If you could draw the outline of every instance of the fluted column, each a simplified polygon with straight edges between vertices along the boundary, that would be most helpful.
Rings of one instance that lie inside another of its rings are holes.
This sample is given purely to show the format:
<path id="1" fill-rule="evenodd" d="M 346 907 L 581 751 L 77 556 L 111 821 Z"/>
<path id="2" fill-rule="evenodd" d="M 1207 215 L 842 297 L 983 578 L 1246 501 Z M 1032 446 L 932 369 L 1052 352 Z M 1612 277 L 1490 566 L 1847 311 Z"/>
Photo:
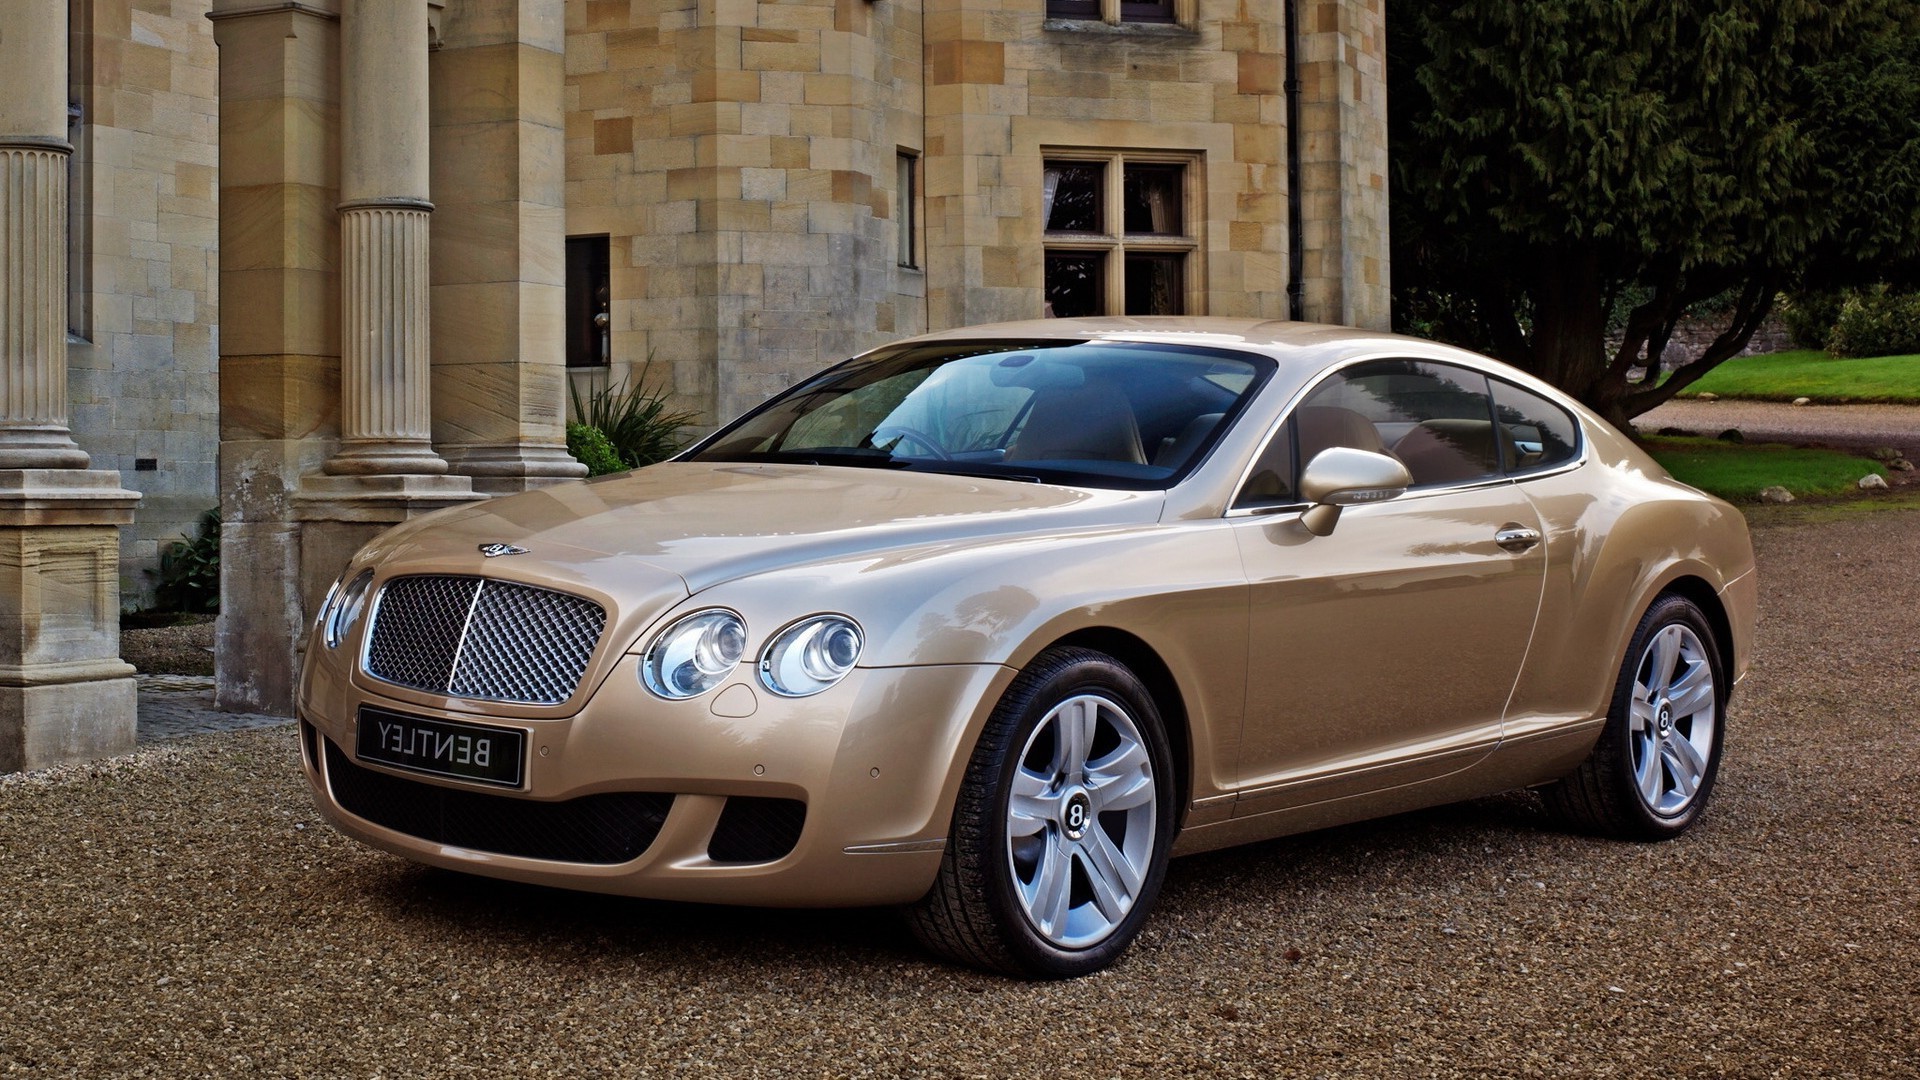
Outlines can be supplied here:
<path id="1" fill-rule="evenodd" d="M 344 0 L 342 14 L 342 114 L 341 235 L 342 345 L 341 450 L 324 465 L 334 475 L 443 474 L 448 466 L 431 447 L 428 239 L 428 9 L 416 0 Z"/>
<path id="2" fill-rule="evenodd" d="M 0 72 L 8 73 L 0 87 L 0 366 L 0 469 L 85 469 L 90 459 L 72 440 L 68 426 L 66 320 L 68 157 L 66 94 L 66 5 L 36 0 L 0 0 Z"/>

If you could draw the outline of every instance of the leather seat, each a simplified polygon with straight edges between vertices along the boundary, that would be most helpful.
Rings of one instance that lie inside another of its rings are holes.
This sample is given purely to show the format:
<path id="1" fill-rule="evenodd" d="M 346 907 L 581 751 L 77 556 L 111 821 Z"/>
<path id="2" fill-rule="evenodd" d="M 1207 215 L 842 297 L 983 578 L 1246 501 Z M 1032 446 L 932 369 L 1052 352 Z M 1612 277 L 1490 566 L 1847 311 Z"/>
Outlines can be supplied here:
<path id="1" fill-rule="evenodd" d="M 1044 388 L 1036 392 L 1024 426 L 1007 451 L 1006 461 L 1065 460 L 1094 460 L 1147 464 L 1133 408 L 1125 394 L 1110 382 L 1094 379 L 1077 386 Z"/>

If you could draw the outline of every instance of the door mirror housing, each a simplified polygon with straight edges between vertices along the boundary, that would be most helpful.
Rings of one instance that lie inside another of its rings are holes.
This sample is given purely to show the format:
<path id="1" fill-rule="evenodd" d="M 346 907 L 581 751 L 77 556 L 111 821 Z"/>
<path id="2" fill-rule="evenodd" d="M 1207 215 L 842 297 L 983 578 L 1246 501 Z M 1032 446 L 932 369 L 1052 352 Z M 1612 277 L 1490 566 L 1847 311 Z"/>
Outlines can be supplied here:
<path id="1" fill-rule="evenodd" d="M 1313 504 L 1301 517 L 1302 524 L 1314 535 L 1325 536 L 1332 532 L 1344 506 L 1387 500 L 1403 495 L 1413 480 L 1404 464 L 1389 455 L 1348 447 L 1332 447 L 1318 453 L 1307 464 L 1301 475 L 1300 490 L 1303 499 Z"/>

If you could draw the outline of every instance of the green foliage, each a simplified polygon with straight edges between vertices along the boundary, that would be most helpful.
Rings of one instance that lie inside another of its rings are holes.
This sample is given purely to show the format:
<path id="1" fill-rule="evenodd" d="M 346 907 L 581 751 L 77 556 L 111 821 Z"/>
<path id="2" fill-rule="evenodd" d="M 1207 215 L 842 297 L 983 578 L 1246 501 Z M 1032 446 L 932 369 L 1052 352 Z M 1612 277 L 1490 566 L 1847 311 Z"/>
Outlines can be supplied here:
<path id="1" fill-rule="evenodd" d="M 1920 352 L 1920 293 L 1897 293 L 1881 286 L 1850 292 L 1840 310 L 1829 335 L 1828 348 L 1835 355 L 1849 357 L 1880 357 Z M 1916 369 L 1912 378 L 1920 382 L 1920 369 Z"/>
<path id="2" fill-rule="evenodd" d="M 1808 275 L 1828 285 L 1889 277 L 1920 263 L 1920 25 L 1896 0 L 1718 0 L 1710 4 L 1672 4 L 1649 0 L 1400 0 L 1388 14 L 1395 307 L 1400 324 L 1493 353 L 1566 388 L 1616 422 L 1658 404 L 1740 350 L 1772 307 L 1774 295 Z M 1683 315 L 1715 309 L 1726 330 L 1700 358 L 1660 385 L 1628 383 L 1629 372 L 1663 349 Z M 1610 315 L 1625 339 L 1611 356 L 1603 348 Z"/>
<path id="3" fill-rule="evenodd" d="M 592 392 L 583 400 L 576 385 L 572 390 L 573 410 L 580 422 L 604 435 L 625 468 L 637 468 L 669 458 L 685 444 L 681 430 L 696 421 L 697 413 L 670 409 L 666 393 L 648 386 L 644 369 L 638 380 L 603 387 Z"/>
<path id="4" fill-rule="evenodd" d="M 1762 488 L 1781 485 L 1798 497 L 1826 497 L 1858 494 L 1857 481 L 1869 473 L 1887 474 L 1883 465 L 1838 451 L 1805 449 L 1774 444 L 1732 444 L 1705 438 L 1662 438 L 1650 440 L 1646 448 L 1676 479 L 1734 502 L 1754 502 Z"/>
<path id="5" fill-rule="evenodd" d="M 1860 359 L 1838 359 L 1827 353 L 1808 349 L 1733 359 L 1715 368 L 1687 389 L 1686 394 L 1710 392 L 1724 398 L 1788 401 L 1804 396 L 1823 404 L 1868 403 L 1920 404 L 1920 356 L 1900 356 Z"/>
<path id="6" fill-rule="evenodd" d="M 202 513 L 194 537 L 173 542 L 161 552 L 158 573 L 156 591 L 156 608 L 160 610 L 195 613 L 218 612 L 220 604 L 220 513 L 217 507 Z"/>
<path id="7" fill-rule="evenodd" d="M 1785 297 L 1780 312 L 1781 318 L 1793 342 L 1805 349 L 1824 350 L 1845 299 L 1845 292 L 1834 289 L 1803 290 Z"/>
<path id="8" fill-rule="evenodd" d="M 578 422 L 569 421 L 566 426 L 567 447 L 572 456 L 587 466 L 589 478 L 622 471 L 627 468 L 604 433 L 597 429 Z"/>

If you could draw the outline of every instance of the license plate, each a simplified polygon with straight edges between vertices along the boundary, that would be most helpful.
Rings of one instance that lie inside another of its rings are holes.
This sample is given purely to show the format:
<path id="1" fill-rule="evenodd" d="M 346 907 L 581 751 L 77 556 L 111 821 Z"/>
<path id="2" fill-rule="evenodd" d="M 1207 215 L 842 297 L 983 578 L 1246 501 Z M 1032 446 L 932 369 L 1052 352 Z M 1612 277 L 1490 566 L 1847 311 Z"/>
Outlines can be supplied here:
<path id="1" fill-rule="evenodd" d="M 406 770 L 508 787 L 520 787 L 523 779 L 525 735 L 523 731 L 419 717 L 372 707 L 360 708 L 355 750 L 358 758 Z"/>

